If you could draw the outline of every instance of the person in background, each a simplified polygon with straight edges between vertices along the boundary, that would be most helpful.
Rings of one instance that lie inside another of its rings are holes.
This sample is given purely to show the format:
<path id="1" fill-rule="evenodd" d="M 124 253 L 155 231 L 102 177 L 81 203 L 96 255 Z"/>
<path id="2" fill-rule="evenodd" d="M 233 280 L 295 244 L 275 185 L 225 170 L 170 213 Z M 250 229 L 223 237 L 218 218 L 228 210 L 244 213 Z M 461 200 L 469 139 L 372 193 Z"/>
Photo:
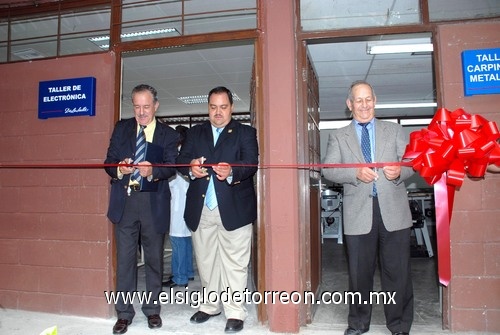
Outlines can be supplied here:
<path id="1" fill-rule="evenodd" d="M 135 117 L 118 121 L 115 125 L 107 152 L 105 172 L 111 177 L 110 201 L 107 216 L 114 225 L 117 257 L 116 270 L 116 292 L 131 293 L 137 291 L 137 254 L 140 242 L 143 249 L 145 262 L 146 290 L 152 294 L 152 299 L 142 304 L 142 311 L 147 317 L 149 328 L 158 328 L 162 326 L 160 314 L 161 305 L 153 302 L 162 290 L 164 237 L 169 228 L 170 218 L 170 193 L 168 179 L 176 173 L 175 160 L 177 155 L 178 133 L 168 126 L 156 121 L 155 115 L 159 105 L 156 90 L 151 86 L 143 84 L 135 87 L 132 91 L 132 101 Z M 113 327 L 113 334 L 125 334 L 135 315 L 133 304 L 124 301 L 122 296 L 115 305 L 118 320 Z M 174 165 L 174 167 L 153 166 L 157 163 Z"/>
<path id="2" fill-rule="evenodd" d="M 191 179 L 188 191 L 184 217 L 188 226 L 192 232 L 193 244 L 198 271 L 203 289 L 208 293 L 228 291 L 230 297 L 235 291 L 242 295 L 246 287 L 251 249 L 252 225 L 257 216 L 257 208 L 253 177 L 257 171 L 258 157 L 258 146 L 255 129 L 232 119 L 233 105 L 233 97 L 231 91 L 225 87 L 215 87 L 208 94 L 208 111 L 209 121 L 191 128 L 188 133 L 177 160 L 179 171 Z M 225 332 L 229 333 L 241 331 L 248 313 L 243 301 L 231 300 L 221 302 L 227 319 Z M 198 311 L 189 319 L 193 323 L 202 323 L 221 313 L 221 305 L 217 302 L 209 301 L 206 295 Z"/>
<path id="3" fill-rule="evenodd" d="M 174 287 L 181 286 L 188 287 L 188 280 L 194 280 L 193 262 L 192 243 L 191 232 L 187 226 L 183 217 L 184 213 L 186 198 L 186 193 L 189 186 L 189 179 L 178 172 L 169 182 L 172 197 L 171 202 L 171 220 L 169 236 L 172 250 L 171 259 L 171 276 L 163 285 L 167 287 Z M 182 147 L 188 128 L 184 126 L 180 125 L 175 128 L 180 135 L 179 144 L 179 150 Z"/>
<path id="4" fill-rule="evenodd" d="M 378 256 L 381 276 L 381 291 L 394 293 L 394 304 L 384 304 L 384 309 L 387 328 L 395 335 L 409 334 L 413 319 L 413 293 L 410 264 L 410 238 L 412 223 L 410 208 L 404 181 L 414 173 L 412 168 L 389 163 L 401 161 L 407 142 L 402 127 L 398 124 L 379 120 L 375 118 L 376 97 L 373 88 L 365 81 L 356 81 L 350 87 L 346 103 L 354 119 L 350 124 L 331 133 L 329 137 L 324 163 L 355 163 L 388 162 L 381 168 L 362 167 L 356 168 L 324 168 L 323 173 L 326 179 L 343 185 L 343 204 L 344 228 L 349 270 L 349 291 L 361 293 L 361 302 L 352 299 L 349 303 L 348 326 L 344 334 L 349 335 L 358 335 L 369 331 L 371 317 L 372 305 L 361 303 L 370 300 L 370 294 L 373 290 L 374 275 Z"/>

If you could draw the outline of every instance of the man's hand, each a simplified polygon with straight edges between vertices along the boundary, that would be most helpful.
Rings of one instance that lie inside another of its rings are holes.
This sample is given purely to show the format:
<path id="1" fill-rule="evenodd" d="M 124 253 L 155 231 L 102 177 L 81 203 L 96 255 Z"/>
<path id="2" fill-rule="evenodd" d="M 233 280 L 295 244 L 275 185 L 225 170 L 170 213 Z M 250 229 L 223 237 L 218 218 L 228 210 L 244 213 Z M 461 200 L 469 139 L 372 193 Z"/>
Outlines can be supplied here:
<path id="1" fill-rule="evenodd" d="M 152 172 L 153 168 L 150 162 L 146 161 L 142 161 L 144 162 L 139 162 L 136 167 L 139 171 L 139 174 L 144 178 L 148 177 L 148 176 L 152 175 Z"/>
<path id="2" fill-rule="evenodd" d="M 357 179 L 358 179 L 365 183 L 369 183 L 375 181 L 377 181 L 378 177 L 378 175 L 372 168 L 368 167 L 362 167 L 357 170 L 357 176 L 356 174 Z"/>
<path id="3" fill-rule="evenodd" d="M 207 169 L 206 168 L 202 166 L 205 160 L 204 156 L 199 158 L 195 159 L 193 159 L 190 163 L 190 170 L 192 175 L 196 178 L 202 178 L 208 175 Z"/>
<path id="4" fill-rule="evenodd" d="M 384 166 L 383 168 L 383 172 L 387 180 L 394 180 L 398 178 L 400 176 L 401 172 L 401 166 L 397 165 L 399 166 Z"/>
<path id="5" fill-rule="evenodd" d="M 130 174 L 134 171 L 134 167 L 132 166 L 126 166 L 121 164 L 132 164 L 133 162 L 134 161 L 130 158 L 126 158 L 122 161 L 118 163 L 120 164 L 119 169 L 120 173 L 124 175 Z"/>
<path id="6" fill-rule="evenodd" d="M 228 163 L 222 162 L 221 162 L 216 165 L 212 166 L 213 170 L 216 174 L 217 179 L 221 181 L 225 180 L 231 173 L 232 168 L 231 167 Z"/>

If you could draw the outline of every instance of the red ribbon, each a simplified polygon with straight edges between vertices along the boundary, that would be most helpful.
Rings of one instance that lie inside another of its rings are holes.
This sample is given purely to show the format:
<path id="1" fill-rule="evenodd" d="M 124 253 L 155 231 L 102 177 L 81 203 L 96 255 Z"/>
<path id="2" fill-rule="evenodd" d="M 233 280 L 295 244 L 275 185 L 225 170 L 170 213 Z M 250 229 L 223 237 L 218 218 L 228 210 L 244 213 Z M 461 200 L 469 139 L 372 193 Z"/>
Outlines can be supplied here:
<path id="1" fill-rule="evenodd" d="M 450 226 L 455 190 L 460 188 L 466 175 L 473 177 L 483 177 L 489 164 L 500 165 L 500 145 L 496 141 L 500 138 L 500 134 L 496 123 L 487 120 L 481 116 L 468 114 L 462 109 L 458 109 L 452 112 L 442 108 L 437 111 L 428 128 L 412 132 L 403 159 L 412 159 L 412 166 L 429 184 L 434 185 L 438 258 L 438 270 L 440 283 L 447 286 L 451 280 Z"/>
<path id="2" fill-rule="evenodd" d="M 412 166 L 412 162 L 377 162 L 375 163 L 336 163 L 314 164 L 230 164 L 234 167 L 256 167 L 260 169 L 310 169 L 314 168 L 318 169 L 325 168 L 359 168 L 363 167 L 382 168 L 385 166 Z M 120 166 L 133 167 L 139 166 L 139 164 L 118 163 L 100 164 L 89 164 L 85 163 L 79 164 L 54 164 L 50 163 L 46 164 L 26 164 L 14 163 L 12 164 L 0 162 L 0 169 L 101 169 L 107 167 L 116 167 Z M 153 163 L 149 166 L 156 167 L 189 167 L 191 164 L 175 164 Z M 204 164 L 199 166 L 211 167 L 211 164 Z"/>
<path id="3" fill-rule="evenodd" d="M 472 177 L 483 177 L 488 164 L 495 164 L 500 166 L 500 146 L 496 141 L 500 136 L 497 125 L 478 115 L 471 115 L 460 109 L 450 112 L 442 107 L 436 113 L 428 128 L 410 133 L 410 142 L 402 159 L 411 161 L 387 163 L 353 164 L 303 164 L 237 165 L 240 166 L 255 166 L 259 168 L 302 168 L 306 169 L 315 168 L 355 168 L 367 166 L 372 167 L 382 167 L 386 165 L 412 166 L 429 184 L 434 185 L 436 217 L 436 229 L 438 249 L 438 269 L 440 282 L 444 285 L 448 285 L 451 277 L 450 258 L 450 226 L 455 190 L 461 186 L 466 174 Z M 18 164 L 6 164 L 0 163 L 0 169 L 8 168 L 13 169 L 38 168 L 48 169 L 93 168 L 100 168 L 112 166 L 119 166 L 120 164 L 36 164 L 32 165 Z M 152 164 L 152 166 L 163 166 L 176 167 L 189 165 L 161 164 Z M 122 164 L 128 166 L 134 166 L 130 164 Z"/>

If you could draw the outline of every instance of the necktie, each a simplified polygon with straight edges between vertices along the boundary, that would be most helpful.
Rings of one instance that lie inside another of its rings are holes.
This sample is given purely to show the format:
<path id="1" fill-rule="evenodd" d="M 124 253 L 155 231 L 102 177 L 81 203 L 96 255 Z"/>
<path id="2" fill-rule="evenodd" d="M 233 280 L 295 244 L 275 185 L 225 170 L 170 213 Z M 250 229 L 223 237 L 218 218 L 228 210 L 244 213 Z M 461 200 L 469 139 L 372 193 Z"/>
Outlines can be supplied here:
<path id="1" fill-rule="evenodd" d="M 140 162 L 144 161 L 145 157 L 146 145 L 146 139 L 144 129 L 146 127 L 141 125 L 136 139 L 136 151 L 135 156 L 134 165 Z M 142 178 L 139 173 L 139 170 L 136 168 L 133 173 L 132 178 L 132 179 L 138 181 L 139 183 Z"/>
<path id="2" fill-rule="evenodd" d="M 362 127 L 361 146 L 362 152 L 365 159 L 365 162 L 370 163 L 372 162 L 371 155 L 371 147 L 369 133 L 367 127 L 368 123 L 359 123 Z"/>
<path id="3" fill-rule="evenodd" d="M 361 143 L 361 147 L 364 158 L 367 163 L 371 163 L 372 161 L 371 150 L 371 146 L 369 133 L 367 127 L 369 123 L 359 123 L 362 127 Z M 377 184 L 373 183 L 373 195 L 376 196 L 377 194 L 376 185 Z"/>
<path id="4" fill-rule="evenodd" d="M 211 210 L 213 210 L 218 204 L 213 180 L 214 176 L 215 175 L 212 175 L 209 182 L 206 193 L 205 200 L 205 205 Z M 214 140 L 214 147 L 222 130 L 222 128 L 217 128 L 215 133 Z"/>

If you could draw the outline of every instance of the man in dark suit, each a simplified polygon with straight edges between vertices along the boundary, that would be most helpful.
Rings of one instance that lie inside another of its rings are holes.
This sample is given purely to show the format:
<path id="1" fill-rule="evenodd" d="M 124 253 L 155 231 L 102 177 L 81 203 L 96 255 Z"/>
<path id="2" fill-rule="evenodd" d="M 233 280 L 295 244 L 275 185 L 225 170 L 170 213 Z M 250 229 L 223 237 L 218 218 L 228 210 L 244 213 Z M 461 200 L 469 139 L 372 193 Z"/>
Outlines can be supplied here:
<path id="1" fill-rule="evenodd" d="M 410 238 L 412 222 L 407 193 L 404 181 L 414 173 L 413 168 L 397 165 L 388 165 L 379 170 L 368 167 L 352 168 L 327 168 L 323 170 L 324 178 L 343 185 L 343 210 L 349 269 L 349 291 L 361 293 L 361 302 L 351 301 L 349 306 L 348 325 L 344 335 L 358 335 L 369 331 L 372 307 L 370 303 L 370 293 L 373 289 L 373 278 L 378 254 L 381 270 L 381 278 L 382 292 L 395 292 L 394 303 L 384 305 L 387 328 L 394 334 L 402 335 L 409 333 L 413 318 L 413 293 L 410 266 Z M 346 103 L 352 113 L 354 120 L 347 126 L 334 131 L 329 138 L 324 163 L 333 163 L 400 162 L 404 153 L 407 142 L 402 127 L 398 124 L 379 120 L 375 118 L 376 97 L 371 85 L 364 81 L 358 81 L 351 85 Z"/>
<path id="2" fill-rule="evenodd" d="M 144 84 L 135 87 L 132 92 L 132 100 L 135 118 L 118 121 L 114 129 L 110 142 L 105 163 L 112 165 L 104 169 L 111 178 L 111 189 L 108 218 L 114 223 L 117 255 L 116 282 L 116 292 L 131 293 L 137 291 L 137 254 L 139 242 L 143 249 L 145 262 L 146 291 L 152 293 L 150 302 L 143 303 L 142 310 L 147 317 L 149 328 L 158 328 L 162 326 L 160 315 L 160 304 L 154 304 L 153 300 L 157 300 L 162 288 L 163 260 L 163 249 L 164 237 L 169 228 L 170 218 L 170 192 L 168 179 L 176 173 L 175 167 L 157 166 L 153 165 L 175 164 L 179 134 L 168 126 L 156 121 L 155 114 L 159 106 L 156 89 Z M 121 297 L 115 307 L 118 319 L 113 328 L 113 334 L 121 334 L 125 333 L 135 314 L 132 302 L 125 303 Z"/>
<path id="3" fill-rule="evenodd" d="M 212 292 L 210 302 L 206 294 L 199 310 L 189 319 L 194 323 L 201 323 L 221 313 L 220 303 L 214 300 L 214 292 L 218 294 L 222 291 L 238 292 L 243 298 L 243 293 L 246 288 L 251 248 L 252 224 L 256 219 L 257 211 L 253 177 L 257 170 L 258 158 L 258 147 L 255 129 L 232 119 L 233 105 L 232 93 L 226 87 L 216 87 L 210 91 L 208 98 L 208 107 L 209 121 L 190 129 L 177 161 L 181 173 L 190 177 L 190 185 L 188 190 L 184 217 L 188 226 L 192 231 L 192 240 L 202 286 L 206 293 Z M 236 332 L 242 329 L 247 313 L 244 301 L 230 299 L 221 303 L 227 319 L 225 332 Z"/>

